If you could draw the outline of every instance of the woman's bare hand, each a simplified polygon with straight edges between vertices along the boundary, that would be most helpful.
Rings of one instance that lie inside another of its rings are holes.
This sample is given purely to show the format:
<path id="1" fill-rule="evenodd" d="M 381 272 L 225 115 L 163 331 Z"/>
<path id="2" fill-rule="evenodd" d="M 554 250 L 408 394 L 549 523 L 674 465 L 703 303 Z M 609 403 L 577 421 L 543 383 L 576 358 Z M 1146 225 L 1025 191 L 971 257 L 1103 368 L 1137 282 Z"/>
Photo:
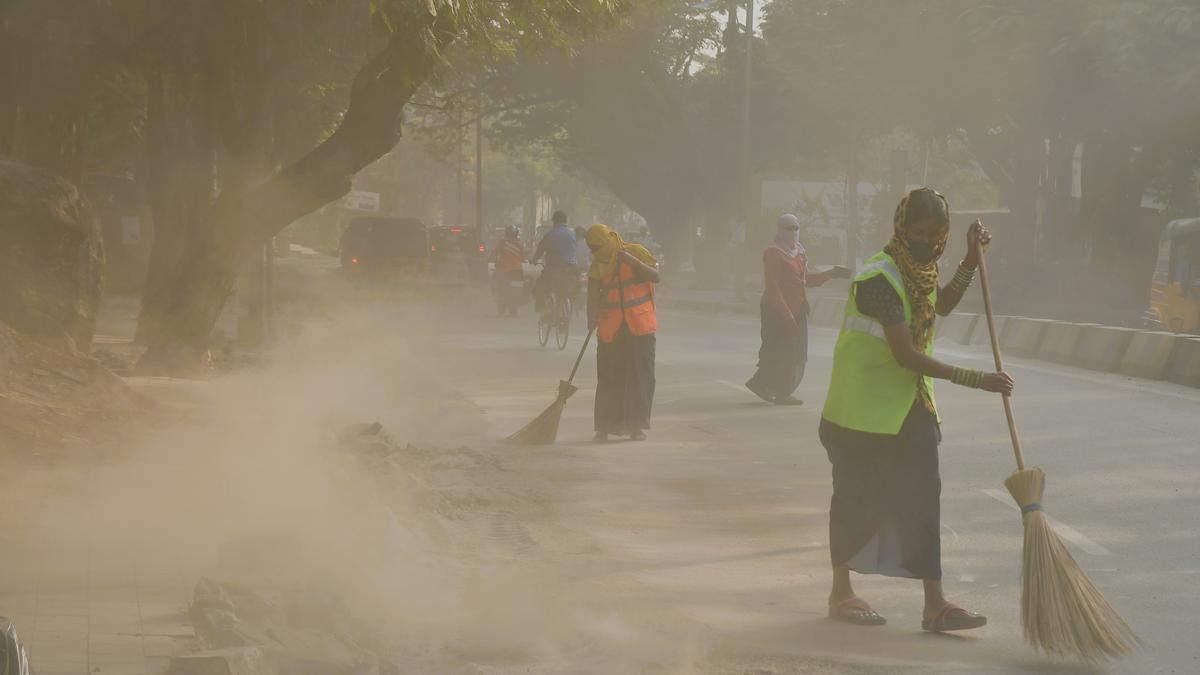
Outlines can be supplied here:
<path id="1" fill-rule="evenodd" d="M 980 388 L 986 391 L 1007 395 L 1011 395 L 1014 389 L 1015 383 L 1012 377 L 1007 372 L 985 373 L 980 385 Z"/>

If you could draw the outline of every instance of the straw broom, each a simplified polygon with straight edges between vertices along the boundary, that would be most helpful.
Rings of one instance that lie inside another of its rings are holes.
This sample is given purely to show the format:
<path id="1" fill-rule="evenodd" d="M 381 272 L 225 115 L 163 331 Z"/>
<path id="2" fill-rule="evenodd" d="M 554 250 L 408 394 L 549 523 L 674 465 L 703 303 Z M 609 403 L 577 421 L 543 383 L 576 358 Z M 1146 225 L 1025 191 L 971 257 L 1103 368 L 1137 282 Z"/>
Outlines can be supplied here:
<path id="1" fill-rule="evenodd" d="M 560 380 L 557 397 L 544 411 L 528 424 L 504 440 L 508 443 L 526 445 L 547 445 L 555 442 L 563 410 L 567 401 L 579 389 L 572 384 L 595 329 L 593 328 L 587 335 L 567 381 Z"/>
<path id="2" fill-rule="evenodd" d="M 1018 469 L 1004 481 L 1005 485 L 1021 510 L 1025 533 L 1022 566 L 1022 621 L 1026 639 L 1042 652 L 1059 656 L 1072 656 L 1090 662 L 1127 655 L 1141 641 L 1089 580 L 1050 525 L 1042 509 L 1045 480 L 1045 473 L 1036 467 L 1026 469 L 1010 396 L 1004 395 L 1003 402 Z M 1004 370 L 993 316 L 986 263 L 981 246 L 979 257 L 981 284 L 996 371 Z"/>

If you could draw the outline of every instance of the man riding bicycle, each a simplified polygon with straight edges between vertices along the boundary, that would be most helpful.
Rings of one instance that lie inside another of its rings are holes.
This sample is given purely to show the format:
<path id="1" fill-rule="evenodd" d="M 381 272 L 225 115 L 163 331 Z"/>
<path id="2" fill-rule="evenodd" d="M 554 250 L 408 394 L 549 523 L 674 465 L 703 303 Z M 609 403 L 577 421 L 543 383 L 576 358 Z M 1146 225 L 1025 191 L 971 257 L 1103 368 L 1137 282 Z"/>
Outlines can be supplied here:
<path id="1" fill-rule="evenodd" d="M 567 215 L 561 210 L 552 214 L 553 228 L 542 237 L 531 259 L 532 264 L 544 260 L 544 269 L 534 286 L 533 293 L 538 313 L 544 313 L 546 306 L 545 300 L 552 293 L 556 293 L 561 299 L 576 296 L 578 289 L 578 262 L 576 252 L 576 235 L 567 225 Z"/>

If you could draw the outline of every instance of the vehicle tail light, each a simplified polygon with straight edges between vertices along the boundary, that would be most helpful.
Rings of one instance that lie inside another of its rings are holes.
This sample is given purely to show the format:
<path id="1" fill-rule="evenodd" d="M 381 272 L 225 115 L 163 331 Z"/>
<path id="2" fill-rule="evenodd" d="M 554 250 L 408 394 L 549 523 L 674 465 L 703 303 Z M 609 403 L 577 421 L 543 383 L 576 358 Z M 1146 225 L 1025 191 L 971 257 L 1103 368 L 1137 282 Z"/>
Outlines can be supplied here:
<path id="1" fill-rule="evenodd" d="M 430 250 L 435 253 L 437 252 L 437 246 L 435 245 L 431 245 Z"/>
<path id="2" fill-rule="evenodd" d="M 351 263 L 353 264 L 357 264 L 359 263 L 359 259 L 356 257 L 351 257 Z"/>
<path id="3" fill-rule="evenodd" d="M 454 234 L 458 234 L 462 233 L 463 229 L 458 227 L 450 228 L 450 232 Z"/>

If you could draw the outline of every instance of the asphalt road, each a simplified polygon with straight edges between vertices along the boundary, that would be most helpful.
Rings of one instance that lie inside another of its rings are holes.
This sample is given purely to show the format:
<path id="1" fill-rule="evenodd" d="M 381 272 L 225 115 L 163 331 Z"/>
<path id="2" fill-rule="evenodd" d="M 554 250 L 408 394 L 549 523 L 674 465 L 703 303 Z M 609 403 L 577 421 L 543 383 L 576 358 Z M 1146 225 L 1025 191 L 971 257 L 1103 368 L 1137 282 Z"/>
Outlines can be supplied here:
<path id="1" fill-rule="evenodd" d="M 1021 521 L 1001 482 L 1015 468 L 1000 402 L 995 396 L 941 384 L 939 400 L 944 420 L 942 453 L 943 566 L 949 598 L 990 617 L 989 627 L 969 634 L 938 636 L 920 633 L 921 594 L 918 582 L 874 577 L 856 577 L 856 590 L 890 620 L 885 628 L 856 628 L 833 623 L 824 618 L 828 579 L 827 512 L 830 489 L 829 463 L 816 437 L 819 414 L 830 371 L 834 331 L 813 329 L 808 373 L 798 395 L 808 403 L 799 409 L 762 404 L 740 385 L 753 372 L 759 329 L 752 319 L 662 310 L 658 342 L 657 395 L 648 442 L 590 444 L 594 357 L 586 358 L 576 381 L 582 388 L 566 408 L 556 448 L 508 453 L 505 467 L 553 488 L 555 506 L 543 521 L 525 523 L 576 580 L 630 578 L 638 587 L 620 600 L 631 607 L 668 608 L 705 628 L 704 660 L 720 672 L 809 672 L 814 663 L 828 663 L 829 672 L 1200 672 L 1195 616 L 1200 609 L 1200 396 L 1197 390 L 1011 358 L 1009 368 L 1018 383 L 1015 403 L 1028 461 L 1049 475 L 1045 507 L 1090 577 L 1148 644 L 1143 652 L 1105 669 L 1042 658 L 1022 642 L 1018 617 Z M 504 437 L 549 404 L 557 379 L 567 376 L 580 336 L 563 352 L 537 347 L 532 316 L 499 320 L 457 310 L 441 317 L 437 331 L 448 378 L 480 407 L 488 424 L 476 442 Z M 939 346 L 939 356 L 954 363 L 986 369 L 991 355 L 979 349 Z M 586 551 L 554 543 L 553 529 L 587 533 Z"/>

